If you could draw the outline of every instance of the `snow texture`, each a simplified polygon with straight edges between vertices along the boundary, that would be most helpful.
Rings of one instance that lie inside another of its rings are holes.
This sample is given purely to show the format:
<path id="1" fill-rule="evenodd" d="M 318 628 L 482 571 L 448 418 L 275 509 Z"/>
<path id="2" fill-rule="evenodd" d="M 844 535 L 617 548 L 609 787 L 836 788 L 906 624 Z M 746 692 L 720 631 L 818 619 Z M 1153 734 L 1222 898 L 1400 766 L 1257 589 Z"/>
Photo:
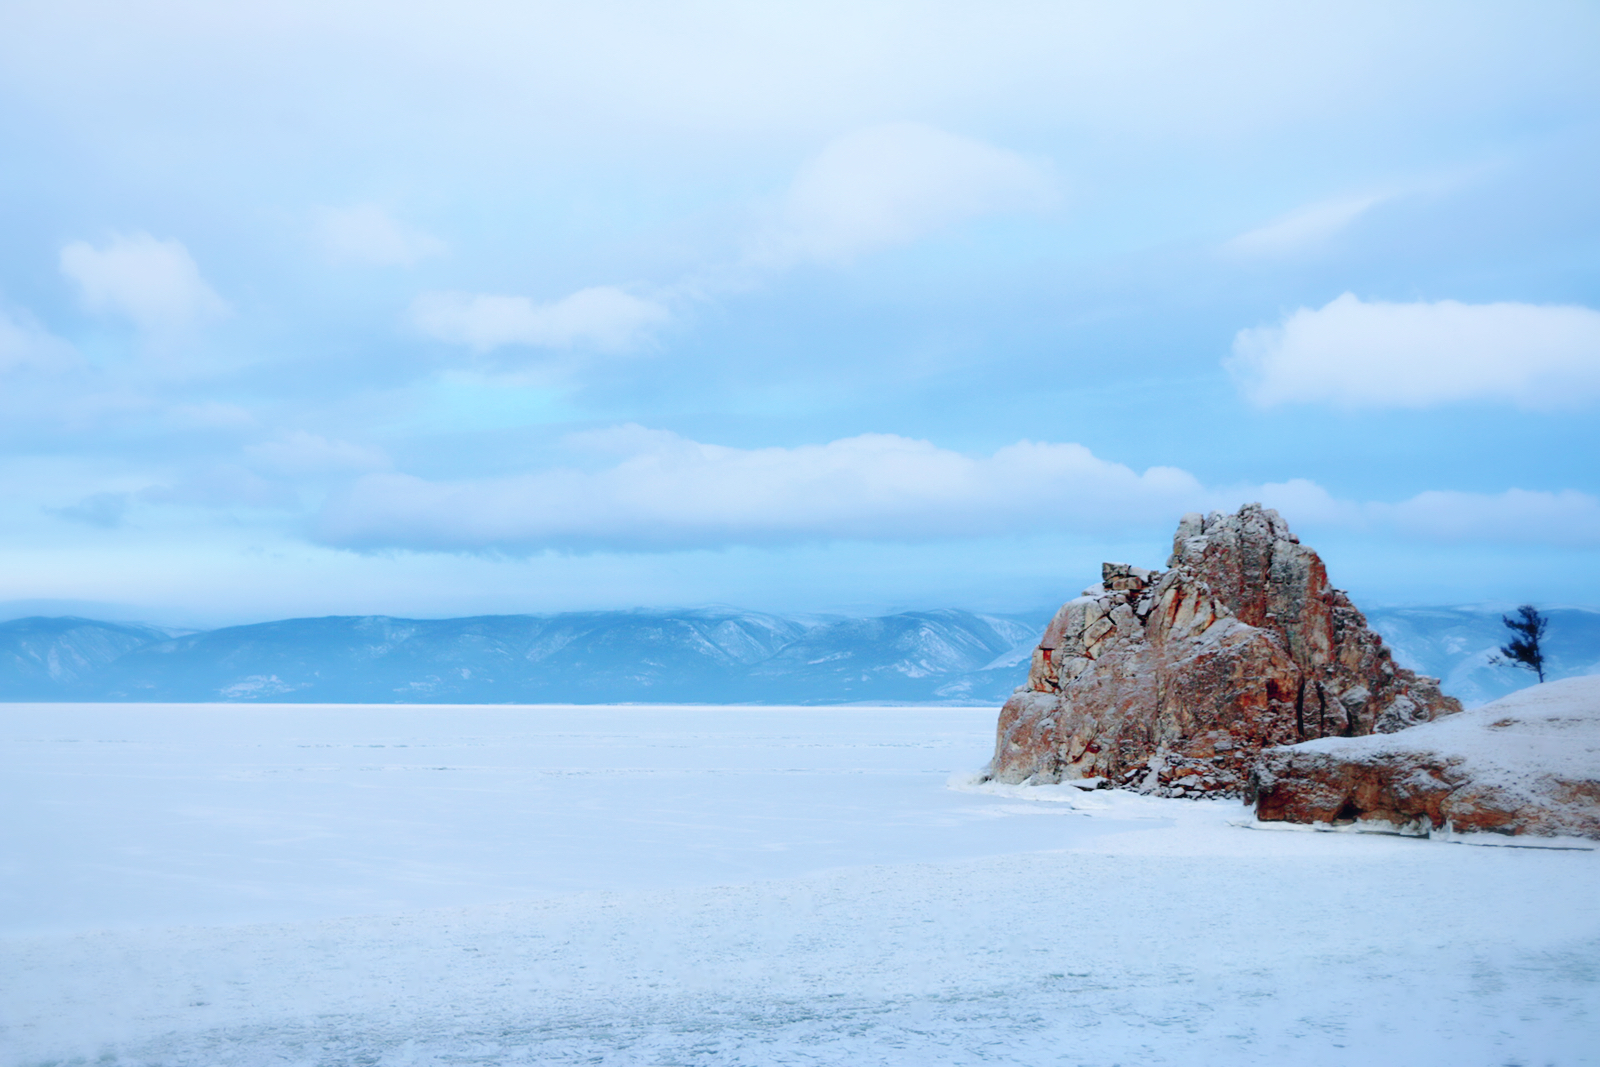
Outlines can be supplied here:
<path id="1" fill-rule="evenodd" d="M 1388 797 L 1406 796 L 1400 812 L 1418 817 L 1410 832 L 1430 832 L 1442 819 L 1446 828 L 1487 830 L 1519 834 L 1600 836 L 1600 677 L 1586 676 L 1539 684 L 1483 706 L 1391 734 L 1346 738 L 1322 738 L 1264 752 L 1256 772 L 1263 786 L 1260 810 L 1264 818 L 1306 820 L 1307 807 L 1336 805 L 1341 794 L 1348 798 L 1356 780 Z"/>
<path id="2" fill-rule="evenodd" d="M 1 802 L 0 1056 L 7 1065 L 554 1064 L 1586 1064 L 1600 1057 L 1600 852 L 1463 847 L 1398 837 L 1254 832 L 1244 807 L 1076 788 L 973 785 L 992 740 L 993 708 L 427 707 L 56 705 L 0 706 Z"/>
<path id="3" fill-rule="evenodd" d="M 1536 685 L 1480 707 L 1391 734 L 1354 738 L 1325 738 L 1293 745 L 1296 751 L 1323 752 L 1352 759 L 1390 755 L 1427 754 L 1462 760 L 1462 770 L 1478 783 L 1513 789 L 1528 788 L 1540 778 L 1554 776 L 1571 780 L 1600 781 L 1600 676 L 1584 676 Z"/>

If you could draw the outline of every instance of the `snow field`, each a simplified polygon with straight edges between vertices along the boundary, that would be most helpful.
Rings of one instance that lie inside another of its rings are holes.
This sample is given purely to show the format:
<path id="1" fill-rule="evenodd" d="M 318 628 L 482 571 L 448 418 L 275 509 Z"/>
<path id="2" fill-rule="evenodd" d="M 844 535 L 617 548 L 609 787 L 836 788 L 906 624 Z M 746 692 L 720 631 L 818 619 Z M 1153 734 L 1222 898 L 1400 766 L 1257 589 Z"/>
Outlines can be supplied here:
<path id="1" fill-rule="evenodd" d="M 982 763 L 992 736 L 993 709 L 324 709 L 301 718 L 258 709 L 57 709 L 4 708 L 9 809 L 24 816 L 4 832 L 9 917 L 0 987 L 6 1063 L 241 1064 L 1583 1064 L 1600 1056 L 1600 853 L 1463 846 L 1371 835 L 1260 832 L 1238 804 L 1149 799 L 1122 793 L 972 788 L 960 772 Z M 108 886 L 54 906 L 31 898 L 90 880 L 97 869 Z M 48 850 L 39 841 L 83 831 L 100 818 L 120 829 Z M 158 888 L 210 919 L 175 926 Z M 414 761 L 354 748 L 378 743 L 423 746 Z M 118 880 L 132 876 L 149 890 L 119 897 Z M 396 769 L 459 765 L 458 774 Z M 157 832 L 180 811 L 184 831 Z M 360 862 L 333 862 L 359 843 Z"/>

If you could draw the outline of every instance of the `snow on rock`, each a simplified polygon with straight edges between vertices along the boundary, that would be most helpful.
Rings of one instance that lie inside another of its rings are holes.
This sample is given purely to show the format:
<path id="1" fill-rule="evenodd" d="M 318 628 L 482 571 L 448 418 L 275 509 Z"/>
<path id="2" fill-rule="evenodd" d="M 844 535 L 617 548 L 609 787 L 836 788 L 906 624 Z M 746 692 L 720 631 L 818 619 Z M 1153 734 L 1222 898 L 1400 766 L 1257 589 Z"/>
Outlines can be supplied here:
<path id="1" fill-rule="evenodd" d="M 1258 820 L 1329 824 L 1382 823 L 1417 834 L 1438 830 L 1600 838 L 1600 676 L 1567 679 L 1534 687 L 1465 713 L 1385 736 L 1318 740 L 1263 751 L 1252 777 Z"/>
<path id="2" fill-rule="evenodd" d="M 1027 683 L 1001 711 L 992 776 L 1003 783 L 1049 783 L 1093 777 L 1169 796 L 1243 795 L 1255 755 L 1263 748 L 1313 738 L 1384 733 L 1460 711 L 1460 703 L 1440 693 L 1437 681 L 1401 668 L 1344 592 L 1329 587 L 1323 561 L 1294 535 L 1277 512 L 1248 503 L 1236 514 L 1186 515 L 1179 524 L 1167 573 L 1107 562 L 1100 583 L 1059 609 L 1035 651 Z"/>

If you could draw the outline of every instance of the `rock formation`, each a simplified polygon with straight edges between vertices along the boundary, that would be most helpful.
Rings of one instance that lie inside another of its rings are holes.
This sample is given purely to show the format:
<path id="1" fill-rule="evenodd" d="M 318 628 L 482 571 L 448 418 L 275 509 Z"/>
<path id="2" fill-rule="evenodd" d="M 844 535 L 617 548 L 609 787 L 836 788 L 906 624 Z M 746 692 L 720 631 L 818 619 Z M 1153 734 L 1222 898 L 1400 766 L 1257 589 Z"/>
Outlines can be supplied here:
<path id="1" fill-rule="evenodd" d="M 1441 830 L 1600 838 L 1600 677 L 1581 677 L 1534 686 L 1477 709 L 1393 735 L 1313 741 L 1262 752 L 1253 778 L 1258 820 L 1332 824 L 1373 823 L 1415 834 Z"/>
<path id="2" fill-rule="evenodd" d="M 1436 680 L 1401 669 L 1345 593 L 1329 587 L 1323 563 L 1314 551 L 1302 545 L 1276 512 L 1251 503 L 1235 514 L 1184 515 L 1165 574 L 1123 564 L 1104 564 L 1101 583 L 1059 609 L 1035 652 L 1026 685 L 1018 689 L 1001 712 L 991 776 L 1005 782 L 1098 778 L 1164 795 L 1245 794 L 1254 757 L 1264 748 L 1316 738 L 1390 732 L 1460 710 L 1459 702 L 1440 694 Z"/>

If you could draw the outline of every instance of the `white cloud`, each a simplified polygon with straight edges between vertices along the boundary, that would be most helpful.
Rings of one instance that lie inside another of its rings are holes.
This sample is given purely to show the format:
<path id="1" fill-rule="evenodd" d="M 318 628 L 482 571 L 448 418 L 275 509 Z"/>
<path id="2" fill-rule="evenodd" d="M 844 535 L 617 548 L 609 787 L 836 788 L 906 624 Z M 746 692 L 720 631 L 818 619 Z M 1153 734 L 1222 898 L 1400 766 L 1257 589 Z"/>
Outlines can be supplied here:
<path id="1" fill-rule="evenodd" d="M 613 286 L 585 288 L 551 304 L 537 305 L 525 297 L 444 292 L 425 293 L 416 298 L 411 308 L 412 322 L 426 334 L 447 342 L 468 346 L 480 352 L 511 344 L 550 348 L 586 346 L 607 350 L 623 350 L 638 344 L 652 328 L 667 322 L 671 315 L 663 305 L 630 294 Z"/>
<path id="2" fill-rule="evenodd" d="M 1293 254 L 1325 241 L 1347 227 L 1377 204 L 1390 198 L 1386 195 L 1366 195 L 1329 199 L 1306 207 L 1275 220 L 1264 226 L 1235 237 L 1224 245 L 1224 251 L 1241 256 L 1266 258 Z"/>
<path id="3" fill-rule="evenodd" d="M 1512 489 L 1496 494 L 1471 493 L 1452 491 L 1427 491 L 1399 504 L 1370 505 L 1375 517 L 1404 533 L 1444 542 L 1486 542 L 1524 544 L 1549 544 L 1587 547 L 1600 545 L 1600 498 L 1570 489 L 1557 492 Z"/>
<path id="4" fill-rule="evenodd" d="M 85 304 L 91 311 L 124 315 L 152 334 L 173 334 L 225 313 L 229 306 L 206 283 L 185 246 L 177 240 L 162 241 L 144 233 L 114 236 L 103 249 L 79 240 L 63 246 L 59 258 L 61 271 L 78 285 Z"/>
<path id="5" fill-rule="evenodd" d="M 257 467 L 277 474 L 297 475 L 368 471 L 387 468 L 390 464 L 389 457 L 380 449 L 297 430 L 280 435 L 277 439 L 246 446 L 243 451 Z"/>
<path id="6" fill-rule="evenodd" d="M 1434 543 L 1471 542 L 1600 546 L 1600 501 L 1585 493 L 1511 490 L 1496 494 L 1428 491 L 1398 503 L 1341 500 L 1304 478 L 1275 484 L 1207 487 L 1181 468 L 1153 467 L 1141 472 L 1100 458 L 1081 445 L 1022 441 L 985 456 L 970 456 L 897 435 L 872 434 L 792 448 L 738 449 L 700 443 L 669 432 L 626 426 L 570 437 L 569 445 L 610 463 L 597 469 L 562 468 L 472 481 L 436 482 L 388 471 L 364 475 L 324 505 L 315 536 L 325 544 L 357 549 L 404 548 L 424 551 L 671 550 L 846 540 L 909 543 L 1040 533 L 1115 534 L 1172 524 L 1184 511 L 1234 508 L 1252 499 L 1277 508 L 1301 531 L 1332 528 Z"/>
<path id="7" fill-rule="evenodd" d="M 1251 496 L 1279 510 L 1297 526 L 1316 526 L 1385 534 L 1431 543 L 1483 543 L 1581 547 L 1600 546 L 1600 498 L 1574 490 L 1549 491 L 1514 488 L 1497 493 L 1427 490 L 1400 502 L 1362 502 L 1338 499 L 1318 484 L 1300 478 L 1289 482 L 1237 489 L 1234 496 Z"/>
<path id="8" fill-rule="evenodd" d="M 1584 307 L 1501 303 L 1470 305 L 1448 300 L 1431 303 L 1364 302 L 1348 292 L 1320 309 L 1299 308 L 1277 326 L 1240 330 L 1226 364 L 1252 402 L 1265 406 L 1289 402 L 1326 402 L 1349 408 L 1419 408 L 1467 400 L 1507 401 L 1529 410 L 1576 406 L 1600 397 L 1600 313 Z"/>
<path id="9" fill-rule="evenodd" d="M 317 222 L 318 236 L 325 252 L 332 260 L 385 266 L 409 266 L 446 251 L 446 245 L 439 239 L 397 220 L 378 205 L 364 204 L 342 209 L 325 209 L 319 215 Z"/>
<path id="10" fill-rule="evenodd" d="M 790 187 L 775 226 L 762 239 L 756 258 L 781 264 L 796 261 L 844 262 L 868 252 L 906 243 L 949 224 L 1000 211 L 1041 208 L 1055 196 L 1051 180 L 1021 155 L 921 124 L 897 123 L 864 128 L 833 141 L 804 167 Z"/>
<path id="11" fill-rule="evenodd" d="M 1051 526 L 1120 528 L 1181 511 L 1210 499 L 1190 474 L 1159 466 L 1141 473 L 1098 458 L 1081 445 L 1022 442 L 976 458 L 900 436 L 873 434 L 793 448 L 736 449 L 700 443 L 668 433 L 629 427 L 610 433 L 585 436 L 578 444 L 598 453 L 624 454 L 615 465 L 593 472 L 568 468 L 471 482 L 437 483 L 398 473 L 369 474 L 329 503 L 320 521 L 320 536 L 326 543 L 361 548 L 392 546 L 439 550 L 574 548 L 662 549 L 848 539 L 917 541 L 1001 534 Z"/>
<path id="12" fill-rule="evenodd" d="M 0 308 L 0 373 L 23 370 L 60 372 L 84 367 L 84 360 L 70 344 L 52 335 L 25 313 L 11 314 Z"/>
<path id="13" fill-rule="evenodd" d="M 672 549 L 689 545 L 767 544 L 836 538 L 914 541 L 1003 533 L 1061 522 L 1119 527 L 1188 507 L 1204 495 L 1194 477 L 1170 467 L 1153 467 L 1142 474 L 1097 457 L 1083 446 L 1022 442 L 980 459 L 889 434 L 869 434 L 801 448 L 724 448 L 637 426 L 609 434 L 587 435 L 578 444 L 597 453 L 622 453 L 621 462 L 597 471 L 561 469 L 474 482 L 436 483 L 401 474 L 370 474 L 325 508 L 319 534 L 329 544 L 447 550 L 612 547 L 616 549 Z"/>

